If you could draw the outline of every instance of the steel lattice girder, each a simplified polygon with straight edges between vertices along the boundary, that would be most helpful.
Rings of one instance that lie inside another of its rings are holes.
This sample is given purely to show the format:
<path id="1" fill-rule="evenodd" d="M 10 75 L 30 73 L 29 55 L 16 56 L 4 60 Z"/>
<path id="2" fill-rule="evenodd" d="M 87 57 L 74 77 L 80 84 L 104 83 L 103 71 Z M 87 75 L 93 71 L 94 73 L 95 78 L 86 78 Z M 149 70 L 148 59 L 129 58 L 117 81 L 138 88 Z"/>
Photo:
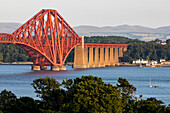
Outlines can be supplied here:
<path id="1" fill-rule="evenodd" d="M 47 65 L 51 65 L 55 66 L 60 65 L 60 66 L 64 65 L 64 63 L 68 55 L 72 49 L 76 46 L 81 44 L 81 39 L 77 34 L 56 10 L 47 9 L 43 9 L 34 16 L 24 24 L 11 34 L 4 33 L 0 33 L 0 43 L 14 43 L 18 45 L 24 49 L 28 54 L 32 60 L 35 66 L 36 65 L 42 65 L 40 66 Z"/>

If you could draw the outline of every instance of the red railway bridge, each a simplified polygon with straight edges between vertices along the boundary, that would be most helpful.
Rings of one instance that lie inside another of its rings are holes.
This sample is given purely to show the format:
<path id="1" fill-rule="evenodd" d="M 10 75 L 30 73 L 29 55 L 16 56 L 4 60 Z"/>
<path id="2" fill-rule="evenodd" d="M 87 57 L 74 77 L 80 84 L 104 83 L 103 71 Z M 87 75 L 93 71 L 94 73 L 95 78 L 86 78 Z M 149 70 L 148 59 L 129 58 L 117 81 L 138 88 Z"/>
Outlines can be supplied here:
<path id="1" fill-rule="evenodd" d="M 127 44 L 100 44 L 84 43 L 84 37 L 78 35 L 70 26 L 64 19 L 56 10 L 48 9 L 43 9 L 35 15 L 15 31 L 11 34 L 5 33 L 0 33 L 0 43 L 11 43 L 16 44 L 25 50 L 31 59 L 34 65 L 32 67 L 33 70 L 47 69 L 46 66 L 51 66 L 51 70 L 65 70 L 65 62 L 67 57 L 71 51 L 71 50 L 75 48 L 74 63 L 74 68 L 83 68 L 102 67 L 111 65 L 118 65 L 119 63 L 118 58 L 123 56 L 123 51 L 126 51 L 128 46 Z M 95 52 L 92 51 L 95 49 Z"/>

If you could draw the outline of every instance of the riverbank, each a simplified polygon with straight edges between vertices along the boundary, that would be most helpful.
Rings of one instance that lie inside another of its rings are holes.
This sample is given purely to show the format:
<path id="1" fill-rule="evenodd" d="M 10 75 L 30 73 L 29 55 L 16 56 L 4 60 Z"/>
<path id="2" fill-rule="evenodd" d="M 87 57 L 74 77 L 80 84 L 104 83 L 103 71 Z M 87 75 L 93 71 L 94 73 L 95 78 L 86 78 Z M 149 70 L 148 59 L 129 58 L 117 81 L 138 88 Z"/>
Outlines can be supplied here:
<path id="1" fill-rule="evenodd" d="M 170 67 L 170 65 L 168 64 L 161 64 L 149 65 L 151 64 L 147 65 L 142 65 L 141 63 L 140 68 L 153 67 Z"/>
<path id="2" fill-rule="evenodd" d="M 139 66 L 139 64 L 135 64 L 125 63 L 119 63 L 119 66 Z"/>
<path id="3" fill-rule="evenodd" d="M 8 63 L 0 62 L 0 65 L 33 65 L 33 62 L 16 62 Z"/>
<path id="4" fill-rule="evenodd" d="M 170 67 L 170 65 L 166 64 L 155 64 L 157 65 L 153 65 L 141 66 L 144 67 Z M 136 64 L 124 63 L 120 63 L 119 66 L 140 66 L 140 64 Z"/>
<path id="5" fill-rule="evenodd" d="M 151 66 L 152 67 L 170 67 L 170 65 L 166 64 L 158 64 Z"/>
<path id="6" fill-rule="evenodd" d="M 16 62 L 8 63 L 0 62 L 0 65 L 33 65 L 33 62 Z M 120 64 L 115 66 L 117 67 L 122 66 L 122 67 L 126 67 L 137 66 L 141 66 L 139 64 L 135 64 L 125 63 L 118 63 Z M 157 65 L 149 66 L 142 66 L 145 67 L 170 67 L 170 65 L 162 64 L 155 64 Z M 66 64 L 67 66 L 71 66 L 75 63 L 71 62 L 67 62 Z"/>

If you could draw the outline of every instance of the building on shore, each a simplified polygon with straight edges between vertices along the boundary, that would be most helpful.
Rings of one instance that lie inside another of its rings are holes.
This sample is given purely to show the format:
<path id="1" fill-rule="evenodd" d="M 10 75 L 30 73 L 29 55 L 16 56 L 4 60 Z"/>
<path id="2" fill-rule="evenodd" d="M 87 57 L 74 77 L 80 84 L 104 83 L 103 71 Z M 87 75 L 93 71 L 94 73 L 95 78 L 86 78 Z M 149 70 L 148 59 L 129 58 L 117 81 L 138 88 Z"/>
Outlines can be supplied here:
<path id="1" fill-rule="evenodd" d="M 141 59 L 143 60 L 137 59 L 139 60 L 133 60 L 133 64 L 147 64 L 148 62 L 148 60 L 145 60 Z"/>
<path id="2" fill-rule="evenodd" d="M 156 61 L 152 60 L 151 62 L 150 60 L 148 64 L 153 65 L 157 65 L 158 63 L 158 61 Z"/>
<path id="3" fill-rule="evenodd" d="M 160 59 L 159 63 L 162 64 L 162 62 L 167 61 L 164 59 Z"/>

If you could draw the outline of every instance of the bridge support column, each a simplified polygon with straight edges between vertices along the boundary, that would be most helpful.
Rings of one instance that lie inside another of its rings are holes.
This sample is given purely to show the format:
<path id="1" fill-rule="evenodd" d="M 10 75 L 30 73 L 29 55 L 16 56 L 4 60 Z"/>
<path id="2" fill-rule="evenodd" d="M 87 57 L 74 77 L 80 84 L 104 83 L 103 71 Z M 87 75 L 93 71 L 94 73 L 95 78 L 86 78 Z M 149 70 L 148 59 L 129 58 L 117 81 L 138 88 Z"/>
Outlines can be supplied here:
<path id="1" fill-rule="evenodd" d="M 66 70 L 66 66 L 60 66 L 59 69 L 62 70 Z"/>
<path id="2" fill-rule="evenodd" d="M 99 62 L 100 67 L 105 67 L 104 54 L 104 48 L 100 48 L 100 64 Z"/>
<path id="3" fill-rule="evenodd" d="M 111 66 L 115 66 L 115 64 L 113 52 L 113 48 L 110 48 L 110 64 Z"/>
<path id="4" fill-rule="evenodd" d="M 80 46 L 76 46 L 75 48 L 74 57 L 74 64 L 73 68 L 86 68 L 86 66 L 84 60 L 84 47 Z"/>
<path id="5" fill-rule="evenodd" d="M 88 47 L 85 47 L 84 50 L 84 63 L 86 64 L 86 68 L 89 68 L 89 64 L 88 55 Z"/>
<path id="6" fill-rule="evenodd" d="M 40 66 L 34 65 L 32 66 L 32 70 L 37 71 L 41 70 Z"/>
<path id="7" fill-rule="evenodd" d="M 60 67 L 58 66 L 51 66 L 51 70 L 54 71 L 60 71 Z"/>
<path id="8" fill-rule="evenodd" d="M 123 57 L 123 48 L 119 48 L 119 57 Z"/>
<path id="9" fill-rule="evenodd" d="M 96 67 L 100 67 L 99 62 L 99 48 L 95 48 L 95 64 L 94 62 L 95 66 Z"/>
<path id="10" fill-rule="evenodd" d="M 115 65 L 119 65 L 119 61 L 118 52 L 118 48 L 115 48 L 115 58 L 114 56 L 115 60 Z"/>
<path id="11" fill-rule="evenodd" d="M 95 67 L 93 59 L 94 59 L 93 56 L 93 47 L 90 47 L 89 50 L 89 68 L 94 68 Z"/>
<path id="12" fill-rule="evenodd" d="M 109 48 L 105 48 L 105 64 L 106 66 L 110 66 L 110 62 L 109 53 Z"/>
<path id="13" fill-rule="evenodd" d="M 40 66 L 41 70 L 47 70 L 47 66 Z"/>
<path id="14" fill-rule="evenodd" d="M 81 69 L 82 68 L 86 68 L 86 65 L 84 61 L 84 37 L 80 37 L 82 38 L 82 44 L 80 46 L 76 46 L 75 48 L 74 55 L 74 63 L 73 68 L 77 68 Z"/>
<path id="15" fill-rule="evenodd" d="M 127 51 L 127 48 L 124 48 L 123 50 L 124 52 Z"/>

